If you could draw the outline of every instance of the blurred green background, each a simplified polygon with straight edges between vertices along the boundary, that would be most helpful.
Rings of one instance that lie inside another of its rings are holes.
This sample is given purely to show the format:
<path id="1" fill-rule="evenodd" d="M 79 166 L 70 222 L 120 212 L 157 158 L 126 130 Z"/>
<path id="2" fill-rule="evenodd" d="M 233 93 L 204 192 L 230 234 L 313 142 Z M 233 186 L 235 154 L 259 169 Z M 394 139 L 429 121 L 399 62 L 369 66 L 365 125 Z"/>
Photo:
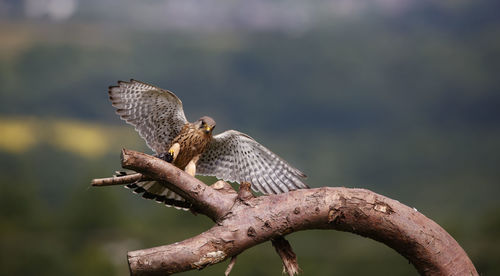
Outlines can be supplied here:
<path id="1" fill-rule="evenodd" d="M 141 198 L 120 187 L 89 188 L 90 179 L 108 176 L 119 167 L 119 150 L 123 147 L 150 152 L 132 127 L 119 120 L 107 99 L 107 88 L 118 80 L 139 79 L 173 91 L 183 100 L 189 121 L 208 114 L 218 122 L 216 132 L 234 128 L 249 134 L 306 173 L 311 187 L 338 186 L 366 188 L 414 207 L 444 227 L 462 245 L 482 275 L 500 275 L 500 206 L 498 198 L 500 187 L 500 2 L 492 0 L 427 1 L 349 0 L 286 1 L 110 0 L 0 0 L 0 275 L 127 275 L 126 251 L 177 242 L 208 229 L 213 224 L 207 218 L 169 208 Z M 307 231 L 288 235 L 305 275 L 417 275 L 413 266 L 386 246 L 352 234 L 333 231 Z M 268 242 L 242 253 L 231 275 L 281 275 L 281 261 Z M 227 265 L 221 264 L 181 275 L 222 275 Z"/>

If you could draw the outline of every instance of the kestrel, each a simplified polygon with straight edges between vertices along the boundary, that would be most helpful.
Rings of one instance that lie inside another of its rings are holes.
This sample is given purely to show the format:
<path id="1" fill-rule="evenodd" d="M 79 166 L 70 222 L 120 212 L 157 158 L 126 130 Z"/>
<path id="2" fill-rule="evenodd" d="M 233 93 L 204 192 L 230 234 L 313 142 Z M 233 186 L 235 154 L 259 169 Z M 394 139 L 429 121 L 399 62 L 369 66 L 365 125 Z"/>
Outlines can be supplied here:
<path id="1" fill-rule="evenodd" d="M 214 136 L 212 132 L 216 124 L 212 118 L 205 116 L 193 123 L 188 122 L 184 114 L 181 100 L 172 92 L 135 80 L 129 82 L 119 81 L 117 86 L 109 86 L 109 97 L 119 116 L 128 123 L 134 126 L 140 135 L 157 156 L 166 160 L 194 176 L 195 174 L 213 176 L 226 181 L 241 183 L 245 181 L 251 183 L 253 190 L 267 194 L 275 194 L 308 187 L 302 180 L 307 176 L 246 134 L 233 130 L 229 130 Z M 145 198 L 152 199 L 162 202 L 169 206 L 188 208 L 190 204 L 177 194 L 170 190 L 162 182 L 150 181 L 139 181 L 127 186 L 137 193 L 142 193 Z"/>

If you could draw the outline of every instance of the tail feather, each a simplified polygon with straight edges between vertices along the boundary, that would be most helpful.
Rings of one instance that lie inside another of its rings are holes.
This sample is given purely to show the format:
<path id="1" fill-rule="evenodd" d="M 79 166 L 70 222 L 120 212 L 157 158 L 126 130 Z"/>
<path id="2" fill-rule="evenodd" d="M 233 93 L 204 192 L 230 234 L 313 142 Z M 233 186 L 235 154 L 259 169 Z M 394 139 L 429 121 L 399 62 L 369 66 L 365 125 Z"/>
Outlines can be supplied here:
<path id="1" fill-rule="evenodd" d="M 138 187 L 140 187 L 134 183 L 132 183 L 125 186 L 127 189 L 132 189 L 133 190 L 137 188 Z"/>
<path id="2" fill-rule="evenodd" d="M 162 203 L 169 207 L 173 207 L 177 209 L 184 210 L 188 210 L 191 208 L 191 204 L 179 195 L 174 192 L 166 187 L 162 183 L 155 181 L 136 181 L 136 182 L 125 185 L 126 188 L 131 189 L 133 193 L 141 195 L 141 193 L 143 198 L 148 199 L 154 200 L 159 203 Z M 170 163 L 173 161 L 173 157 L 170 153 L 166 153 L 156 156 Z M 127 172 L 121 171 L 116 171 L 114 176 L 121 177 L 129 175 Z"/>
<path id="3" fill-rule="evenodd" d="M 125 185 L 126 188 L 132 190 L 133 193 L 141 195 L 143 198 L 147 199 L 154 200 L 159 203 L 162 203 L 169 207 L 173 207 L 177 209 L 186 210 L 190 210 L 191 204 L 179 195 L 169 189 L 163 184 L 159 182 L 155 181 L 138 181 L 133 183 Z"/>

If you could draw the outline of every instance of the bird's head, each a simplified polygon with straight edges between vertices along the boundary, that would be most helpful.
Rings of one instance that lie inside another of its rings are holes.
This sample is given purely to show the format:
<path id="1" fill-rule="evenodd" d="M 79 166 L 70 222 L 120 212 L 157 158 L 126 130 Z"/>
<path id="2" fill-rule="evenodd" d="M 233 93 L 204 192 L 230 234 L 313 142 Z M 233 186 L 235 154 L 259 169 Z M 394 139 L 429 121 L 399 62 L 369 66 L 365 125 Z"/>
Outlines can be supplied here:
<path id="1" fill-rule="evenodd" d="M 203 116 L 196 122 L 197 128 L 203 131 L 207 134 L 211 134 L 216 125 L 216 123 L 212 118 L 207 116 Z"/>

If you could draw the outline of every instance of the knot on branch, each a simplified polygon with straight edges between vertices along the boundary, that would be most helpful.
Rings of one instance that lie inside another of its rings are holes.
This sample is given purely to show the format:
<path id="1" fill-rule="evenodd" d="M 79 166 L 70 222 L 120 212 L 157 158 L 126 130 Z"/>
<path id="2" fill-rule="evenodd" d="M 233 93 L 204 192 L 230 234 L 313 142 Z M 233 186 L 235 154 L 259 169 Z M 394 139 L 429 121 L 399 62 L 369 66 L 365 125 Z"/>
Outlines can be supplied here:
<path id="1" fill-rule="evenodd" d="M 236 192 L 231 185 L 226 182 L 222 180 L 220 180 L 211 185 L 212 188 L 220 192 L 225 193 L 232 194 L 236 194 Z"/>
<path id="2" fill-rule="evenodd" d="M 242 182 L 240 185 L 237 198 L 241 201 L 246 201 L 250 199 L 255 197 L 252 192 L 251 189 L 251 183 L 247 182 Z"/>
<path id="3" fill-rule="evenodd" d="M 193 268 L 195 268 L 199 270 L 202 269 L 207 266 L 213 264 L 215 264 L 222 261 L 227 257 L 224 251 L 213 251 L 215 252 L 210 252 L 206 254 L 198 261 L 194 263 L 193 264 Z"/>

